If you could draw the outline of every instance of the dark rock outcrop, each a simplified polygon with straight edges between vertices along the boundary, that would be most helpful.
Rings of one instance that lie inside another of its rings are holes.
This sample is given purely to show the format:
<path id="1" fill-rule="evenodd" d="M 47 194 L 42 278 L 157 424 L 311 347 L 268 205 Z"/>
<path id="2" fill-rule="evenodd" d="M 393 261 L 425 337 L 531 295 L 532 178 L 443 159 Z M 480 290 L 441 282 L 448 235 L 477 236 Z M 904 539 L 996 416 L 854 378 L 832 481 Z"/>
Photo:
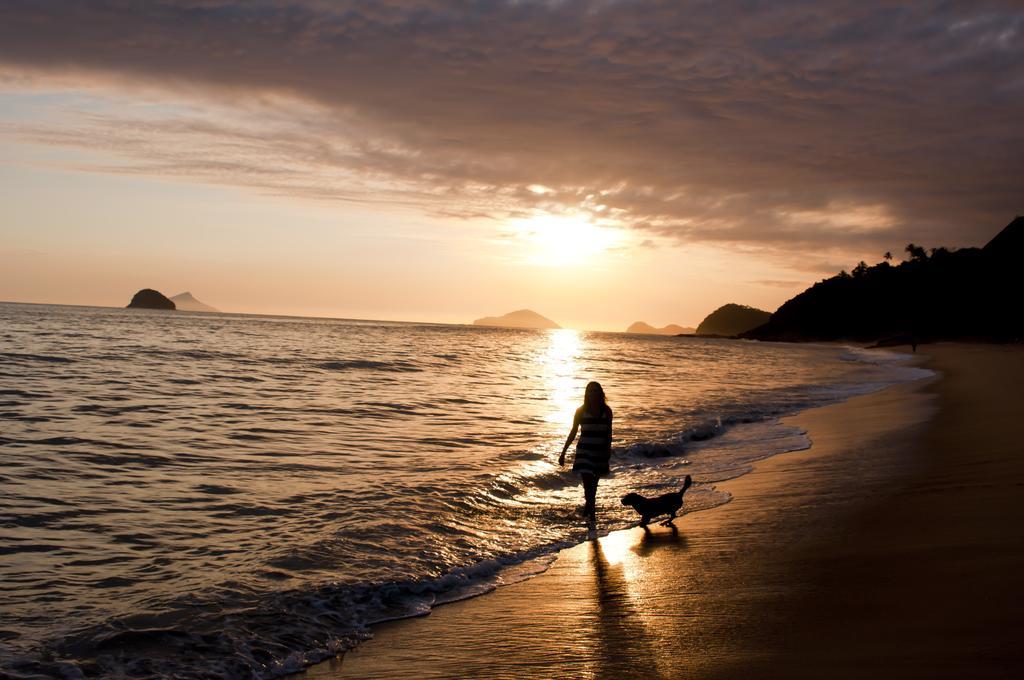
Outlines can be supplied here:
<path id="1" fill-rule="evenodd" d="M 556 329 L 561 328 L 557 323 L 531 310 L 519 310 L 497 317 L 485 317 L 474 321 L 472 325 L 520 328 L 549 329 Z"/>
<path id="2" fill-rule="evenodd" d="M 745 305 L 730 303 L 719 308 L 707 316 L 696 329 L 696 335 L 735 336 L 753 329 L 766 323 L 772 315 L 768 312 Z"/>
<path id="3" fill-rule="evenodd" d="M 1024 317 L 1020 310 L 1018 268 L 1024 254 L 1024 218 L 1018 216 L 983 248 L 964 248 L 957 250 L 935 248 L 930 251 L 913 244 L 906 246 L 910 259 L 897 265 L 885 261 L 873 266 L 861 263 L 849 273 L 845 272 L 820 282 L 783 304 L 764 325 L 744 334 L 746 338 L 768 340 L 830 340 L 887 341 L 892 338 L 904 338 L 922 341 L 943 339 L 1018 340 L 1024 337 Z"/>
<path id="4" fill-rule="evenodd" d="M 165 310 L 175 310 L 176 306 L 174 302 L 156 290 L 150 289 L 142 289 L 135 294 L 127 307 L 134 308 Z"/>

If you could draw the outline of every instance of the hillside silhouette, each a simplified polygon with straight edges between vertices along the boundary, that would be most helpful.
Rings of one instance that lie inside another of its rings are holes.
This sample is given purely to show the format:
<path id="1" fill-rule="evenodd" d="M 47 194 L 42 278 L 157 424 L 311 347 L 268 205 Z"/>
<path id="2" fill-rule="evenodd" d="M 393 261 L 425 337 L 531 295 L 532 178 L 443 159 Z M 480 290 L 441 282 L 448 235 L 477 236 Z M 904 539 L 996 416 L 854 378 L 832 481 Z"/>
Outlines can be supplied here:
<path id="1" fill-rule="evenodd" d="M 731 336 L 738 335 L 762 325 L 770 319 L 771 313 L 748 306 L 730 303 L 720 307 L 707 316 L 699 325 L 696 331 L 696 335 L 708 335 Z"/>
<path id="2" fill-rule="evenodd" d="M 485 317 L 474 321 L 472 325 L 520 328 L 551 329 L 561 328 L 557 323 L 529 309 L 522 309 L 497 317 Z"/>
<path id="3" fill-rule="evenodd" d="M 177 310 L 187 311 L 210 312 L 218 312 L 221 311 L 196 299 L 190 292 L 186 291 L 170 298 L 175 303 Z"/>
<path id="4" fill-rule="evenodd" d="M 941 247 L 928 250 L 912 243 L 905 246 L 907 261 L 892 265 L 890 252 L 881 263 L 871 266 L 862 261 L 850 273 L 844 272 L 820 282 L 783 304 L 766 324 L 741 335 L 746 338 L 766 340 L 797 340 L 920 341 L 948 339 L 1020 340 L 1024 335 L 1024 317 L 1021 313 L 1017 269 L 1024 253 L 1024 217 L 1018 216 L 982 248 L 949 249 Z"/>
<path id="5" fill-rule="evenodd" d="M 695 329 L 691 328 L 682 327 L 676 324 L 669 324 L 663 327 L 659 328 L 654 327 L 642 321 L 636 321 L 627 328 L 626 333 L 661 335 L 670 335 L 691 334 L 695 333 Z"/>

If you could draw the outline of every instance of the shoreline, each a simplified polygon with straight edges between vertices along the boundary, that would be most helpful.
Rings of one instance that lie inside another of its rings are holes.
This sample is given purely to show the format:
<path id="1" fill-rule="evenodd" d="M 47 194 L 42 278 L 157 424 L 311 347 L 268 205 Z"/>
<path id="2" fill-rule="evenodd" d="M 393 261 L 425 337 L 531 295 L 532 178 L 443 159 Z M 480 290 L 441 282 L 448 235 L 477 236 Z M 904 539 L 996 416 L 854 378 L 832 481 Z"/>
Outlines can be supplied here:
<path id="1" fill-rule="evenodd" d="M 675 532 L 659 527 L 647 535 L 634 527 L 562 551 L 549 571 L 526 581 L 508 585 L 485 595 L 434 609 L 430 616 L 374 625 L 375 638 L 340 657 L 312 667 L 299 678 L 394 677 L 413 667 L 425 677 L 451 677 L 467 673 L 515 676 L 528 672 L 575 675 L 596 671 L 638 676 L 721 674 L 726 668 L 744 669 L 786 646 L 763 625 L 769 601 L 778 616 L 813 590 L 809 573 L 792 572 L 794 556 L 805 555 L 865 508 L 865 488 L 886 499 L 896 494 L 920 468 L 920 460 L 910 454 L 933 409 L 934 397 L 927 388 L 936 377 L 897 385 L 836 404 L 813 408 L 782 420 L 805 428 L 814 443 L 810 449 L 779 454 L 755 463 L 753 472 L 715 485 L 733 495 L 730 503 L 682 517 Z M 596 645 L 573 650 L 545 640 L 562 640 L 581 627 L 602 630 L 609 615 L 621 624 L 630 621 L 635 630 L 609 631 Z M 635 669 L 636 640 L 658 639 L 650 653 L 658 668 Z M 606 612 L 601 602 L 608 598 L 643 601 L 644 606 L 618 612 Z M 677 593 L 671 583 L 696 574 L 697 589 Z M 855 468 L 863 468 L 857 489 L 843 483 L 842 476 Z M 740 587 L 730 581 L 728 567 L 743 563 Z M 609 648 L 604 662 L 588 659 L 594 649 Z M 671 621 L 666 633 L 653 633 L 652 623 Z M 716 625 L 708 627 L 683 625 L 705 618 Z M 713 616 L 723 606 L 732 616 Z M 578 593 L 594 594 L 589 603 Z M 822 506 L 806 513 L 807 505 Z M 750 639 L 762 640 L 751 648 Z"/>

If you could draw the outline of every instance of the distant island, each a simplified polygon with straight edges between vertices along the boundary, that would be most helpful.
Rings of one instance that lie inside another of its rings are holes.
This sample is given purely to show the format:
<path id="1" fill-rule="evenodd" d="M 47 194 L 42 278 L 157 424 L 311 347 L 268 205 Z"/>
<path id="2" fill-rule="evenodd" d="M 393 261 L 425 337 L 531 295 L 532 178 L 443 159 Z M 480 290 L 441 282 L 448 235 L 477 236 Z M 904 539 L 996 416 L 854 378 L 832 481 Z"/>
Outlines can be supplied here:
<path id="1" fill-rule="evenodd" d="M 1024 217 L 1018 216 L 982 248 L 971 247 L 952 250 L 942 247 L 927 249 L 911 243 L 906 246 L 907 260 L 894 266 L 891 253 L 886 253 L 881 263 L 871 266 L 862 261 L 849 272 L 843 271 L 814 285 L 782 305 L 764 325 L 744 333 L 741 337 L 764 340 L 837 340 L 880 341 L 881 345 L 945 339 L 1019 341 L 1024 337 L 1024 324 L 1019 295 L 1019 269 L 1024 253 Z"/>
<path id="2" fill-rule="evenodd" d="M 187 291 L 169 298 L 173 302 L 178 310 L 186 311 L 205 312 L 218 312 L 221 311 L 200 301 L 193 296 L 190 292 Z"/>
<path id="3" fill-rule="evenodd" d="M 682 327 L 675 324 L 670 324 L 660 328 L 656 328 L 642 321 L 636 321 L 627 328 L 626 333 L 662 335 L 686 335 L 695 333 L 697 329 Z"/>
<path id="4" fill-rule="evenodd" d="M 498 317 L 486 317 L 475 320 L 472 325 L 499 327 L 545 329 L 556 329 L 561 328 L 557 323 L 531 310 L 524 309 L 511 312 Z"/>
<path id="5" fill-rule="evenodd" d="M 736 336 L 765 324 L 771 316 L 769 312 L 752 307 L 733 303 L 729 303 L 720 307 L 707 316 L 700 324 L 696 330 L 696 335 Z"/>
<path id="6" fill-rule="evenodd" d="M 127 308 L 155 309 L 160 310 L 175 310 L 176 306 L 174 302 L 156 290 L 146 288 L 138 291 L 127 306 Z"/>

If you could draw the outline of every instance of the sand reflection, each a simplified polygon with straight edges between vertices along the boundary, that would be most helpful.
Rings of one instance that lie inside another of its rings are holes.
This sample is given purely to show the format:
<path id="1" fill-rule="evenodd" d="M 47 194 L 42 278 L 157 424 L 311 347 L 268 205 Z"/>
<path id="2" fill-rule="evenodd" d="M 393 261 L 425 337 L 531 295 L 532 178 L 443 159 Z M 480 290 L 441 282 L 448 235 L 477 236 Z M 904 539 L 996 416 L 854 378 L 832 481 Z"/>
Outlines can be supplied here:
<path id="1" fill-rule="evenodd" d="M 599 541 L 590 542 L 590 560 L 594 578 L 594 644 L 591 668 L 587 669 L 587 676 L 600 678 L 607 677 L 646 678 L 661 677 L 655 663 L 656 656 L 642 603 L 636 600 L 631 584 L 639 575 L 638 566 L 630 554 L 630 532 L 619 532 Z"/>
<path id="2" fill-rule="evenodd" d="M 671 546 L 677 549 L 686 549 L 686 539 L 685 535 L 680 533 L 676 524 L 671 524 L 667 530 L 658 532 L 650 531 L 645 532 L 640 541 L 632 546 L 631 550 L 639 557 L 645 557 L 660 547 Z"/>

